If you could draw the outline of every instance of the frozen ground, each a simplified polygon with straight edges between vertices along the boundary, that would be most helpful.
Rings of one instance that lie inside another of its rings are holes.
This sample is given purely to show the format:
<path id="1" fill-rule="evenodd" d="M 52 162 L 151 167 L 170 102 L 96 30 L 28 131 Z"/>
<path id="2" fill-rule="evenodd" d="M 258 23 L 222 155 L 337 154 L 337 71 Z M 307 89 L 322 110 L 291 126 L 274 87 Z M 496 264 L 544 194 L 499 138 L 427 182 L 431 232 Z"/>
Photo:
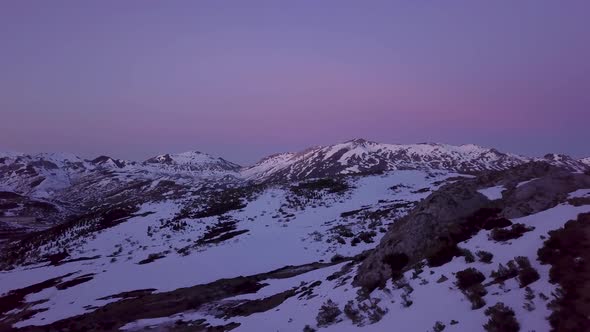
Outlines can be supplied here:
<path id="1" fill-rule="evenodd" d="M 337 225 L 359 222 L 348 218 L 341 218 L 341 213 L 364 208 L 376 209 L 390 201 L 403 202 L 415 202 L 427 196 L 430 190 L 436 189 L 433 183 L 457 174 L 441 173 L 434 176 L 422 171 L 401 171 L 385 175 L 364 177 L 349 180 L 353 189 L 343 195 L 331 194 L 322 199 L 321 204 L 307 206 L 303 209 L 287 210 L 294 215 L 287 221 L 283 218 L 276 218 L 277 212 L 284 205 L 286 195 L 291 195 L 290 190 L 277 187 L 266 190 L 241 210 L 227 213 L 228 217 L 237 221 L 237 229 L 249 232 L 223 242 L 198 248 L 185 257 L 175 251 L 193 242 L 206 231 L 206 226 L 217 222 L 217 217 L 209 217 L 196 220 L 188 220 L 189 227 L 178 232 L 167 229 L 163 229 L 150 236 L 147 227 L 157 228 L 160 220 L 172 218 L 179 210 L 182 200 L 173 200 L 144 204 L 138 213 L 154 212 L 147 216 L 139 216 L 87 238 L 74 240 L 70 247 L 75 254 L 70 258 L 101 256 L 95 259 L 69 263 L 57 266 L 25 266 L 0 274 L 0 294 L 50 279 L 72 273 L 66 280 L 71 280 L 81 275 L 93 274 L 93 280 L 62 290 L 52 287 L 27 297 L 27 301 L 49 300 L 33 307 L 37 309 L 48 309 L 16 325 L 18 326 L 47 324 L 61 319 L 86 312 L 89 307 L 100 306 L 110 302 L 97 299 L 127 291 L 154 288 L 158 291 L 167 291 L 221 279 L 270 271 L 288 265 L 299 265 L 322 260 L 329 261 L 333 255 L 353 256 L 373 247 L 383 234 L 377 231 L 371 243 L 361 242 L 352 246 L 349 241 L 345 244 L 326 241 L 330 229 Z M 136 264 L 152 254 L 164 253 L 164 257 L 147 264 Z M 401 208 L 399 216 L 407 211 Z"/>

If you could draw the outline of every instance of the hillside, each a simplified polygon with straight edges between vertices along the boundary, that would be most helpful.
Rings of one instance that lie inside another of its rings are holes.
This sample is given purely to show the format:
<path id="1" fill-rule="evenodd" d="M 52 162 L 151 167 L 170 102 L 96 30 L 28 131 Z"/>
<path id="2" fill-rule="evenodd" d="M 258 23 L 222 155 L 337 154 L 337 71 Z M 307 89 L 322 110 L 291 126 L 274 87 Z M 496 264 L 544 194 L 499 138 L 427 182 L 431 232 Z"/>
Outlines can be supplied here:
<path id="1" fill-rule="evenodd" d="M 584 310 L 572 295 L 573 276 L 586 271 L 581 259 L 586 258 L 584 213 L 590 213 L 590 174 L 574 159 L 553 155 L 533 160 L 471 145 L 451 146 L 437 144 L 391 145 L 355 140 L 345 143 L 271 156 L 252 167 L 242 168 L 223 159 L 199 153 L 164 154 L 139 164 L 100 156 L 92 162 L 65 155 L 3 156 L 3 191 L 0 198 L 5 235 L 13 231 L 19 236 L 7 237 L 0 255 L 0 331 L 147 331 L 264 331 L 382 331 L 394 327 L 407 331 L 492 331 L 502 321 L 509 321 L 510 331 L 567 331 L 560 316 L 573 310 Z M 38 177 L 64 179 L 61 186 L 42 187 L 44 193 L 29 183 Z M 571 331 L 587 323 L 586 315 L 568 316 Z M 35 216 L 40 225 L 19 225 L 20 218 Z M 554 254 L 565 245 L 572 254 L 562 260 Z M 570 244 L 562 239 L 583 236 Z M 553 266 L 560 266 L 564 272 L 557 275 Z M 582 288 L 587 279 L 574 281 Z"/>

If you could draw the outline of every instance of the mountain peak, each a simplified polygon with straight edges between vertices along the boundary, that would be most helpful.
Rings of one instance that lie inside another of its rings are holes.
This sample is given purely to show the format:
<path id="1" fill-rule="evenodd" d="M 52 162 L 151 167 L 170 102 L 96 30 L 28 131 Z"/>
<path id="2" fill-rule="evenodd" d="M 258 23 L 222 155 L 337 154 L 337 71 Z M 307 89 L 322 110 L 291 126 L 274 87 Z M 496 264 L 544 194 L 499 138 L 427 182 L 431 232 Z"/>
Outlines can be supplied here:
<path id="1" fill-rule="evenodd" d="M 282 154 L 269 158 L 264 159 L 257 164 L 244 170 L 242 174 L 247 178 L 261 180 L 279 181 L 284 180 L 299 180 L 309 178 L 361 173 L 370 173 L 406 169 L 422 169 L 445 170 L 460 172 L 470 172 L 486 170 L 497 170 L 504 169 L 527 162 L 527 158 L 519 156 L 501 153 L 496 150 L 469 144 L 458 146 L 436 143 L 426 143 L 402 145 L 398 144 L 387 144 L 374 142 L 361 138 L 356 138 L 345 142 L 333 145 L 310 148 L 298 153 Z"/>
<path id="2" fill-rule="evenodd" d="M 158 164 L 166 168 L 178 171 L 182 171 L 199 172 L 203 171 L 211 173 L 224 172 L 234 172 L 239 170 L 240 166 L 219 157 L 215 157 L 199 151 L 189 151 L 175 154 L 164 154 L 156 156 L 145 161 L 144 164 L 149 165 L 153 165 Z"/>
<path id="3" fill-rule="evenodd" d="M 358 144 L 360 145 L 369 143 L 376 144 L 378 143 L 374 142 L 373 142 L 363 138 L 356 138 L 349 140 L 344 143 L 349 143 Z"/>

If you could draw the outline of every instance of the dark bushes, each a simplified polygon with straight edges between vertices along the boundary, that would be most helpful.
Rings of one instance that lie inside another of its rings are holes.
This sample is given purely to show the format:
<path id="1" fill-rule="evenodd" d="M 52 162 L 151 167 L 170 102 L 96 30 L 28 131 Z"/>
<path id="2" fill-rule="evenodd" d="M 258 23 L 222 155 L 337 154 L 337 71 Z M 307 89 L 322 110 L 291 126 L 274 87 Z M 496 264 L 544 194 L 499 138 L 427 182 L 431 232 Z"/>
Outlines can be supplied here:
<path id="1" fill-rule="evenodd" d="M 473 305 L 471 306 L 472 310 L 474 310 L 482 308 L 486 303 L 483 297 L 487 294 L 487 290 L 485 288 L 482 284 L 477 284 L 473 286 L 464 291 L 463 292 L 471 303 Z"/>
<path id="2" fill-rule="evenodd" d="M 481 283 L 485 280 L 485 276 L 481 272 L 473 268 L 469 268 L 462 271 L 457 272 L 456 277 L 457 279 L 456 284 L 459 289 L 461 289 L 468 299 L 472 304 L 472 309 L 478 309 L 484 306 L 485 302 L 483 296 L 487 294 L 487 292 Z"/>
<path id="3" fill-rule="evenodd" d="M 518 223 L 513 225 L 510 229 L 496 228 L 493 229 L 490 235 L 491 238 L 496 241 L 507 241 L 513 239 L 519 238 L 525 233 L 534 230 L 534 227 L 527 227 L 526 225 Z"/>
<path id="4" fill-rule="evenodd" d="M 163 258 L 166 256 L 162 253 L 151 253 L 153 254 L 149 254 L 147 258 L 137 263 L 140 265 L 147 264 L 159 259 Z"/>
<path id="5" fill-rule="evenodd" d="M 509 279 L 514 278 L 519 275 L 518 274 L 518 268 L 515 263 L 515 262 L 511 260 L 512 261 L 509 261 L 505 267 L 503 264 L 499 264 L 498 269 L 499 270 L 491 272 L 491 277 L 495 279 L 496 282 L 503 282 Z"/>
<path id="6" fill-rule="evenodd" d="M 482 227 L 483 229 L 487 230 L 491 230 L 495 228 L 502 228 L 510 226 L 513 224 L 511 221 L 505 218 L 493 218 L 495 219 L 490 219 L 485 222 Z"/>
<path id="7" fill-rule="evenodd" d="M 484 281 L 485 277 L 481 272 L 474 268 L 469 268 L 462 271 L 457 272 L 456 276 L 457 280 L 456 284 L 460 290 L 465 290 L 471 287 Z"/>
<path id="8" fill-rule="evenodd" d="M 540 279 L 540 275 L 531 265 L 528 258 L 520 256 L 515 259 L 520 269 L 518 274 L 518 278 L 521 288 L 525 287 L 534 282 Z"/>
<path id="9" fill-rule="evenodd" d="M 539 260 L 544 264 L 550 264 L 550 282 L 558 283 L 560 287 L 556 293 L 556 298 L 551 302 L 550 307 L 553 311 L 548 318 L 554 331 L 564 331 L 568 332 L 579 331 L 586 331 L 590 325 L 590 271 L 590 264 L 586 263 L 590 261 L 590 213 L 578 215 L 577 220 L 567 222 L 563 228 L 549 232 L 549 238 L 538 252 Z"/>
<path id="10" fill-rule="evenodd" d="M 473 254 L 470 250 L 461 248 L 460 251 L 461 255 L 465 258 L 465 262 L 467 263 L 471 263 L 475 262 L 475 258 Z"/>
<path id="11" fill-rule="evenodd" d="M 491 263 L 491 262 L 493 258 L 493 254 L 489 252 L 485 251 L 477 251 L 476 254 L 481 262 L 486 263 Z"/>
<path id="12" fill-rule="evenodd" d="M 540 278 L 539 273 L 532 267 L 528 258 L 523 256 L 520 256 L 508 262 L 506 266 L 499 264 L 498 270 L 491 273 L 491 277 L 495 279 L 496 282 L 503 282 L 509 279 L 513 278 L 518 277 L 519 282 L 521 288 L 525 287 L 532 283 L 536 281 Z"/>
<path id="13" fill-rule="evenodd" d="M 520 331 L 520 326 L 515 317 L 514 311 L 500 302 L 493 306 L 486 309 L 485 314 L 490 317 L 489 321 L 484 325 L 484 329 L 489 332 L 516 332 Z"/>
<path id="14" fill-rule="evenodd" d="M 356 325 L 361 324 L 363 320 L 363 317 L 358 309 L 354 307 L 354 303 L 351 299 L 345 306 L 344 308 L 344 312 L 347 317 Z"/>
<path id="15" fill-rule="evenodd" d="M 328 299 L 321 307 L 316 318 L 317 323 L 318 327 L 325 327 L 333 324 L 337 322 L 338 316 L 342 315 L 342 311 L 338 308 L 337 304 L 330 299 Z"/>
<path id="16" fill-rule="evenodd" d="M 358 236 L 358 238 L 362 241 L 366 243 L 373 243 L 373 237 L 376 236 L 376 232 L 372 231 L 362 231 Z"/>

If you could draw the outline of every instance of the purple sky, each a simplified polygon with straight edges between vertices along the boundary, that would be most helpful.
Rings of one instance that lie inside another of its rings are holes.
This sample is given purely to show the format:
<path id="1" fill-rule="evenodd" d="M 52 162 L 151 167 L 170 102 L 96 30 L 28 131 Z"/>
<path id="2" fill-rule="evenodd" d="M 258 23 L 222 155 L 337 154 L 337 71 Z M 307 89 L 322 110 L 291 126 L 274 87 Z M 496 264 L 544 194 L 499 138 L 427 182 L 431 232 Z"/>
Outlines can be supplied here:
<path id="1" fill-rule="evenodd" d="M 590 155 L 590 0 L 548 1 L 311 1 L 40 1 L 1 1 L 0 6 L 0 149 L 28 152 L 69 151 L 88 157 L 104 154 L 130 159 L 141 159 L 159 153 L 199 149 L 234 161 L 248 164 L 267 154 L 361 137 L 389 143 L 442 142 L 454 144 L 474 143 L 531 156 L 560 151 L 579 157 Z"/>

